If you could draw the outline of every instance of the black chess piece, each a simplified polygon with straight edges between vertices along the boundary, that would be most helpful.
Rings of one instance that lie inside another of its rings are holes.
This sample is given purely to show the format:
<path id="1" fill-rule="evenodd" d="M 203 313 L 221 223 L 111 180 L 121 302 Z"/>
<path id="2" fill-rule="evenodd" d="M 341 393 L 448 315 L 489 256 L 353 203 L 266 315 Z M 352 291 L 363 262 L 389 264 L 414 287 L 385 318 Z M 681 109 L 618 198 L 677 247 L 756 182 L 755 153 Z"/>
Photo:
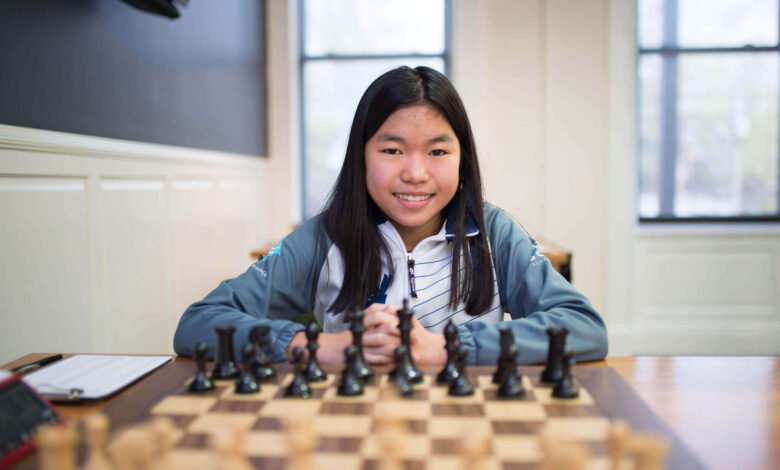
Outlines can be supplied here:
<path id="1" fill-rule="evenodd" d="M 357 375 L 355 363 L 357 362 L 358 352 L 356 345 L 349 345 L 344 351 L 346 365 L 342 372 L 337 391 L 339 396 L 358 396 L 364 394 L 363 380 Z"/>
<path id="2" fill-rule="evenodd" d="M 316 322 L 310 322 L 306 329 L 307 347 L 309 354 L 309 359 L 305 370 L 305 374 L 309 382 L 319 382 L 327 380 L 327 373 L 321 368 L 316 356 L 319 346 L 318 341 L 318 337 L 322 330 Z"/>
<path id="3" fill-rule="evenodd" d="M 253 373 L 254 352 L 254 348 L 252 344 L 247 343 L 242 350 L 242 371 L 239 379 L 236 384 L 235 389 L 235 394 L 251 394 L 260 392 L 260 387 Z"/>
<path id="4" fill-rule="evenodd" d="M 362 335 L 365 330 L 365 326 L 363 322 L 364 314 L 362 310 L 356 310 L 347 315 L 350 322 L 350 331 L 352 332 L 353 344 L 357 351 L 353 370 L 355 375 L 365 384 L 373 383 L 375 379 L 375 374 L 373 370 L 364 359 L 362 341 Z"/>
<path id="5" fill-rule="evenodd" d="M 207 346 L 205 342 L 200 342 L 195 346 L 194 355 L 197 366 L 197 372 L 192 382 L 189 387 L 189 391 L 193 393 L 202 393 L 214 390 L 214 384 L 208 377 L 206 373 L 206 360 Z"/>
<path id="6" fill-rule="evenodd" d="M 413 327 L 412 319 L 414 315 L 413 311 L 409 306 L 409 299 L 404 299 L 402 309 L 398 310 L 397 314 L 399 319 L 398 327 L 400 331 L 401 340 L 401 344 L 407 347 L 407 357 L 405 371 L 409 382 L 413 384 L 421 383 L 424 377 L 422 371 L 415 365 L 411 352 L 411 339 L 410 335 Z"/>
<path id="7" fill-rule="evenodd" d="M 254 349 L 254 357 L 252 371 L 257 381 L 264 382 L 273 381 L 276 376 L 275 371 L 271 364 L 270 351 L 271 340 L 270 337 L 270 327 L 267 325 L 257 325 L 250 328 L 249 337 Z"/>
<path id="8" fill-rule="evenodd" d="M 212 369 L 211 376 L 211 380 L 227 380 L 239 378 L 239 371 L 235 363 L 235 354 L 233 344 L 233 335 L 235 331 L 235 326 L 216 326 L 215 329 L 218 339 L 214 368 Z"/>
<path id="9" fill-rule="evenodd" d="M 284 397 L 302 398 L 306 399 L 312 396 L 311 388 L 304 374 L 302 365 L 304 352 L 302 348 L 298 346 L 295 346 L 292 351 L 294 370 L 293 381 L 285 388 Z"/>
<path id="10" fill-rule="evenodd" d="M 457 332 L 457 329 L 452 320 L 449 320 L 444 329 L 444 334 L 446 343 L 445 348 L 447 352 L 447 361 L 444 367 L 437 376 L 437 383 L 442 384 L 451 384 L 457 379 L 458 371 L 456 363 L 457 355 L 457 349 L 459 345 L 459 340 Z"/>
<path id="11" fill-rule="evenodd" d="M 457 354 L 457 360 L 458 376 L 454 382 L 450 385 L 448 394 L 452 396 L 469 396 L 474 394 L 474 388 L 467 378 L 465 361 L 467 352 L 465 345 L 458 345 Z"/>
<path id="12" fill-rule="evenodd" d="M 510 328 L 504 325 L 499 328 L 500 336 L 500 354 L 498 360 L 498 366 L 492 377 L 492 383 L 499 384 L 503 382 L 505 374 L 507 370 L 507 361 L 506 361 L 509 351 L 510 346 L 514 345 L 514 336 Z"/>
<path id="13" fill-rule="evenodd" d="M 566 337 L 569 331 L 564 327 L 550 327 L 545 330 L 549 338 L 548 345 L 548 355 L 545 367 L 541 375 L 540 380 L 543 384 L 550 385 L 556 384 L 560 379 L 562 375 L 562 361 L 566 343 Z"/>
<path id="14" fill-rule="evenodd" d="M 405 373 L 396 373 L 393 377 L 398 395 L 404 397 L 411 397 L 414 393 L 414 387 L 408 380 Z M 407 351 L 406 346 L 401 345 L 394 349 L 394 357 L 396 370 L 404 367 L 403 363 L 406 359 Z"/>
<path id="15" fill-rule="evenodd" d="M 568 399 L 578 398 L 579 394 L 579 387 L 572 373 L 572 367 L 575 362 L 573 351 L 567 349 L 562 358 L 562 376 L 553 388 L 552 395 L 554 398 Z"/>
<path id="16" fill-rule="evenodd" d="M 504 371 L 497 391 L 497 395 L 502 398 L 516 399 L 525 397 L 525 391 L 522 384 L 522 375 L 517 370 L 517 359 L 518 347 L 512 343 L 507 349 L 504 360 Z"/>

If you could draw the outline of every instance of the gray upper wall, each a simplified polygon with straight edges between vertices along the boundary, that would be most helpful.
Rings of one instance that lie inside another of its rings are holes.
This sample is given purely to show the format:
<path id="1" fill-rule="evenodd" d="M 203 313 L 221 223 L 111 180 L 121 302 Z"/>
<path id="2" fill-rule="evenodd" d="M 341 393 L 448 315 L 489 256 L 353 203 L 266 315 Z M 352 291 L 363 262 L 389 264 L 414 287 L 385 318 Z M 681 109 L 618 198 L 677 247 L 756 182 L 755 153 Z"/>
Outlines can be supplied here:
<path id="1" fill-rule="evenodd" d="M 81 134 L 265 156 L 267 150 L 263 3 L 258 0 L 191 0 L 178 19 L 172 20 L 137 10 L 119 0 L 1 0 L 0 8 L 0 123 Z"/>

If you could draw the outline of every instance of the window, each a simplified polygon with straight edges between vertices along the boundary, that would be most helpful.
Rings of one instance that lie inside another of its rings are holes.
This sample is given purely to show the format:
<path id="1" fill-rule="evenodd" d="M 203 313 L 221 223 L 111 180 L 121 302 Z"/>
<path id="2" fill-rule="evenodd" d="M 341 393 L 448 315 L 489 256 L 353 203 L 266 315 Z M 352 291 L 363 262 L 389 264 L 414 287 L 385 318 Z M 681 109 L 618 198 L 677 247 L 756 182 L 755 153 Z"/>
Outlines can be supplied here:
<path id="1" fill-rule="evenodd" d="M 449 60 L 448 31 L 449 0 L 396 0 L 389 2 L 382 0 L 300 0 L 301 54 L 300 58 L 302 151 L 303 159 L 301 180 L 304 217 L 308 218 L 318 213 L 323 207 L 343 162 L 350 126 L 361 95 L 372 81 L 384 72 L 401 65 L 415 66 L 425 65 L 447 74 Z"/>
<path id="2" fill-rule="evenodd" d="M 779 160 L 779 122 L 780 50 L 778 26 L 778 0 L 638 0 L 638 87 L 639 185 L 637 211 L 641 222 L 689 220 L 694 221 L 780 221 Z"/>

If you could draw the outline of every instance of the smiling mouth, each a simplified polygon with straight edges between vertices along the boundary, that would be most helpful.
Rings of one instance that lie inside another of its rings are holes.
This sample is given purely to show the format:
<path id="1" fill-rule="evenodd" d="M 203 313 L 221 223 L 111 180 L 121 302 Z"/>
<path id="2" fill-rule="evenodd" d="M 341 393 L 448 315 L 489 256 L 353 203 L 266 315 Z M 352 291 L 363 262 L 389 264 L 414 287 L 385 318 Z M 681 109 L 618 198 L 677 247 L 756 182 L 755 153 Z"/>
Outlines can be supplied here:
<path id="1" fill-rule="evenodd" d="M 419 201 L 423 201 L 429 199 L 433 196 L 432 194 L 422 195 L 410 195 L 397 193 L 393 193 L 394 197 L 403 200 L 416 202 Z"/>

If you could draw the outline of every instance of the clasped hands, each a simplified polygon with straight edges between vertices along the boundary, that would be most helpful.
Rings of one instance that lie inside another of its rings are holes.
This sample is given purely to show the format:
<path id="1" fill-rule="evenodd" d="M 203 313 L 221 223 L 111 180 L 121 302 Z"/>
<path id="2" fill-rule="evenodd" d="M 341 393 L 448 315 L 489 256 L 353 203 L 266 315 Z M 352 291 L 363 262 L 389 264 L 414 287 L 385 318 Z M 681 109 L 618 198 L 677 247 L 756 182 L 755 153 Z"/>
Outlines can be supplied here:
<path id="1" fill-rule="evenodd" d="M 394 351 L 401 343 L 397 312 L 401 306 L 375 303 L 364 310 L 364 325 L 366 329 L 362 337 L 364 358 L 370 365 L 385 365 L 394 363 Z M 413 316 L 412 321 L 413 327 L 410 333 L 411 352 L 416 365 L 442 365 L 446 362 L 445 339 L 443 335 L 429 332 Z M 320 347 L 317 353 L 319 361 L 325 364 L 340 364 L 344 362 L 343 352 L 346 347 L 352 343 L 352 333 L 348 330 L 339 333 L 329 334 L 321 334 L 319 340 Z M 287 350 L 289 358 L 293 347 L 298 346 L 304 347 L 306 343 L 304 332 L 299 332 L 293 338 Z"/>

